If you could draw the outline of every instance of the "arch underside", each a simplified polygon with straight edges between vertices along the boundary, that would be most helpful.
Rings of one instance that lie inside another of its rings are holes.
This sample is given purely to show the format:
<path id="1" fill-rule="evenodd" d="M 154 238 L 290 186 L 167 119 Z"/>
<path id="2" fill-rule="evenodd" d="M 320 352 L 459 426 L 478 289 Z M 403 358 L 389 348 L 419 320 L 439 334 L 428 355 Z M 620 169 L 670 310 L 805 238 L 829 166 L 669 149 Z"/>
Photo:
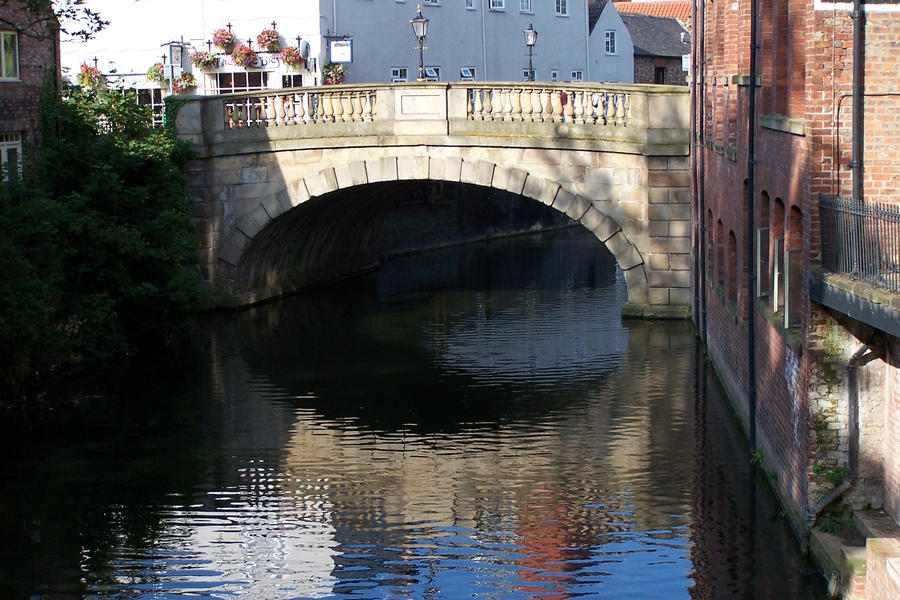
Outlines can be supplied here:
<path id="1" fill-rule="evenodd" d="M 285 182 L 283 190 L 258 200 L 258 205 L 237 221 L 220 246 L 216 285 L 240 304 L 250 304 L 363 271 L 377 265 L 377 254 L 374 242 L 378 233 L 378 224 L 388 217 L 389 206 L 378 200 L 379 194 L 388 193 L 399 184 L 445 182 L 467 184 L 529 198 L 557 210 L 591 231 L 611 252 L 625 276 L 629 303 L 646 305 L 649 294 L 647 276 L 642 254 L 614 219 L 600 212 L 589 199 L 566 190 L 557 182 L 534 176 L 522 169 L 501 166 L 491 162 L 421 156 L 408 156 L 360 161 L 322 169 L 308 176 Z M 348 193 L 364 186 L 378 193 Z"/>

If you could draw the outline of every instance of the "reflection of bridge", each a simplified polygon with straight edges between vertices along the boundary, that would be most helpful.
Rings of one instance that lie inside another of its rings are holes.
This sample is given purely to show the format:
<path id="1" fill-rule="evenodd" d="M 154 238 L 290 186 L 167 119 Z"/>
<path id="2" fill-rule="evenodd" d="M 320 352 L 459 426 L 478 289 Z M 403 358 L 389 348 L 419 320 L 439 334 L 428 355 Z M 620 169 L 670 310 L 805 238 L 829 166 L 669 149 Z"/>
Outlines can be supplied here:
<path id="1" fill-rule="evenodd" d="M 201 240 L 204 275 L 215 286 L 223 303 L 245 304 L 288 292 L 325 278 L 338 278 L 377 260 L 377 234 L 388 212 L 382 206 L 411 186 L 430 181 L 467 185 L 538 200 L 580 222 L 606 245 L 625 274 L 629 298 L 628 310 L 640 313 L 672 314 L 686 311 L 689 303 L 690 210 L 688 90 L 680 87 L 631 85 L 482 83 L 399 84 L 295 89 L 186 99 L 176 120 L 179 136 L 192 142 L 197 155 L 189 167 L 196 226 Z"/>

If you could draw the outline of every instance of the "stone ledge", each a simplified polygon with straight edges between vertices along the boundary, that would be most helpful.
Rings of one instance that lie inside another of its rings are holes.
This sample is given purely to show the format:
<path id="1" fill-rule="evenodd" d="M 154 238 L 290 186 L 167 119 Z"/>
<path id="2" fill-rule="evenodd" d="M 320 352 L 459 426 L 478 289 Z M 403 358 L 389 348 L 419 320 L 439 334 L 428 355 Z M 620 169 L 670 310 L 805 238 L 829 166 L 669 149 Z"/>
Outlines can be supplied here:
<path id="1" fill-rule="evenodd" d="M 691 309 L 689 305 L 681 306 L 674 306 L 643 304 L 628 302 L 623 305 L 621 314 L 623 318 L 661 319 L 674 320 L 685 320 L 690 319 L 691 313 Z"/>
<path id="2" fill-rule="evenodd" d="M 810 298 L 815 301 L 873 327 L 900 338 L 900 296 L 846 276 L 829 273 L 820 268 L 815 268 L 810 275 Z"/>

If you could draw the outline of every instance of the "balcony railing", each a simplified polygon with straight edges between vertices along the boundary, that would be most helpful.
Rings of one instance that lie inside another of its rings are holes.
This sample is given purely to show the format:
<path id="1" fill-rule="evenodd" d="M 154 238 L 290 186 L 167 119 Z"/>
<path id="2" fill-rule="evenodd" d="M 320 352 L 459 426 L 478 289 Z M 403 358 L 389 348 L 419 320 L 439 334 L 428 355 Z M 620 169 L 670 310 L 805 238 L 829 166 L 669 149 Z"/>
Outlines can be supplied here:
<path id="1" fill-rule="evenodd" d="M 861 203 L 832 197 L 820 196 L 820 211 L 824 270 L 851 277 L 893 293 L 900 293 L 900 207 L 879 203 Z"/>

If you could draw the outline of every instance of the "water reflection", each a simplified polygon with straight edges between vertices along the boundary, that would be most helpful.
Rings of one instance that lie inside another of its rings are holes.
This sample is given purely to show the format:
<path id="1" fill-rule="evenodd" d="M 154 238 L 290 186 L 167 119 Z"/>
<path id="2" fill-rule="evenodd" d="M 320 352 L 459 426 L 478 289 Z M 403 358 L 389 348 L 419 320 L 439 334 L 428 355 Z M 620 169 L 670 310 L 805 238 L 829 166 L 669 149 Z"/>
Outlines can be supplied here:
<path id="1" fill-rule="evenodd" d="M 692 331 L 683 323 L 621 323 L 618 316 L 624 293 L 609 255 L 590 238 L 573 231 L 405 258 L 372 277 L 306 297 L 220 318 L 198 339 L 202 358 L 145 374 L 122 400 L 96 411 L 26 428 L 7 428 L 3 449 L 18 459 L 4 464 L 0 518 L 16 549 L 3 549 L 0 584 L 17 596 L 162 598 L 183 596 L 277 598 L 570 598 L 812 598 L 819 589 L 807 575 L 772 500 L 752 483 L 741 438 L 696 352 Z"/>

